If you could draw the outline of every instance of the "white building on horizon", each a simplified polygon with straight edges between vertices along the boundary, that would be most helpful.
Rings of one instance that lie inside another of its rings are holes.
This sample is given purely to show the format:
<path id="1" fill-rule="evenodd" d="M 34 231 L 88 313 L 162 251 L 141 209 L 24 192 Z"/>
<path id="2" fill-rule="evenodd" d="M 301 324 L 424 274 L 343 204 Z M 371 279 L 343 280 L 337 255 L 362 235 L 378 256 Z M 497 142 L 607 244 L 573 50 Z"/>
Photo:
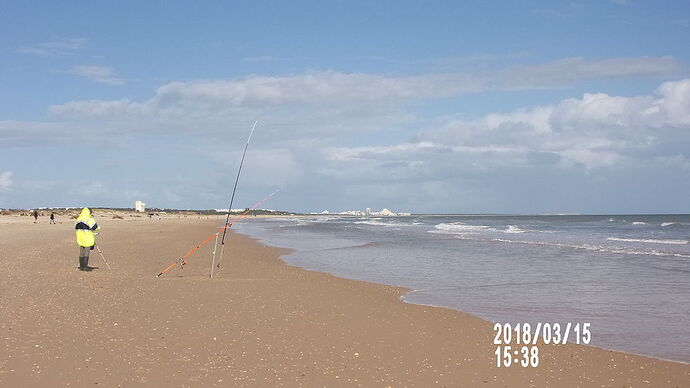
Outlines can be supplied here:
<path id="1" fill-rule="evenodd" d="M 135 201 L 135 205 L 134 207 L 135 211 L 140 212 L 145 212 L 145 203 L 141 201 Z"/>
<path id="2" fill-rule="evenodd" d="M 384 208 L 380 211 L 371 211 L 371 209 L 367 208 L 367 215 L 370 216 L 383 216 L 387 217 L 404 216 L 409 216 L 412 214 L 408 212 L 401 212 L 397 213 L 390 210 L 386 208 Z"/>

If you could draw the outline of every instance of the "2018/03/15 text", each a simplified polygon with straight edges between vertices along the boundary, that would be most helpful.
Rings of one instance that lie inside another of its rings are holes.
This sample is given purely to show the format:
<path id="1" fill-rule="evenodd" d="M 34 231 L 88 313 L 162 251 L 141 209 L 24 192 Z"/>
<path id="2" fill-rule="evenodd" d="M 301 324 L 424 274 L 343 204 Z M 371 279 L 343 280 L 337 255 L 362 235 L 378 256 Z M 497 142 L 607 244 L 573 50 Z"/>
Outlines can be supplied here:
<path id="1" fill-rule="evenodd" d="M 560 323 L 540 323 L 535 326 L 534 332 L 531 324 L 527 323 L 511 325 L 510 323 L 495 323 L 494 328 L 495 334 L 494 343 L 497 347 L 494 353 L 496 357 L 496 367 L 508 367 L 518 364 L 523 367 L 537 367 L 539 363 L 539 350 L 538 346 L 540 337 L 542 344 L 566 344 L 569 340 L 578 344 L 589 344 L 591 340 L 590 323 L 567 323 L 564 330 Z"/>

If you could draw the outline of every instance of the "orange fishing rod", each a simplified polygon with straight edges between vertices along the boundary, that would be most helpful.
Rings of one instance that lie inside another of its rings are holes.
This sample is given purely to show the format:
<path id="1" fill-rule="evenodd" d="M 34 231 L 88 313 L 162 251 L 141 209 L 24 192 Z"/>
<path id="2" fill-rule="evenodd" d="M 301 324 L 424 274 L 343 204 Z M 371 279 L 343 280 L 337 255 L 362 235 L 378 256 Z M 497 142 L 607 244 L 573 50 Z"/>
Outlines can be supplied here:
<path id="1" fill-rule="evenodd" d="M 171 264 L 166 268 L 159 273 L 156 277 L 159 277 L 173 268 L 179 264 L 181 267 L 186 264 L 186 258 L 193 254 L 195 252 L 201 247 L 206 244 L 214 238 L 218 233 L 226 231 L 230 227 L 236 222 L 241 219 L 247 216 L 247 214 L 265 202 L 278 192 L 280 190 L 276 190 L 246 210 L 237 217 L 231 221 L 226 223 L 223 228 L 219 228 L 217 232 L 213 234 L 208 238 L 200 243 L 195 247 L 190 250 L 184 255 L 179 259 Z"/>

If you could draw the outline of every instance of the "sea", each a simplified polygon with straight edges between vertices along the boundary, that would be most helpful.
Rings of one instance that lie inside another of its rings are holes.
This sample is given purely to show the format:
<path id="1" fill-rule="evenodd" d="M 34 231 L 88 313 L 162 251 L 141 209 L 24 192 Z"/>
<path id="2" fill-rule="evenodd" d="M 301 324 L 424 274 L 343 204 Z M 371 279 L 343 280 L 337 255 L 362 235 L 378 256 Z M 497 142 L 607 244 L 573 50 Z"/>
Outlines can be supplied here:
<path id="1" fill-rule="evenodd" d="M 690 215 L 414 215 L 407 217 L 363 217 L 322 215 L 310 216 L 246 219 L 232 227 L 237 231 L 272 246 L 291 248 L 291 252 L 281 258 L 289 264 L 311 270 L 327 272 L 342 277 L 405 287 L 411 290 L 403 296 L 404 302 L 447 307 L 469 313 L 493 322 L 506 323 L 561 323 L 590 323 L 591 339 L 590 345 L 688 363 L 690 358 Z"/>

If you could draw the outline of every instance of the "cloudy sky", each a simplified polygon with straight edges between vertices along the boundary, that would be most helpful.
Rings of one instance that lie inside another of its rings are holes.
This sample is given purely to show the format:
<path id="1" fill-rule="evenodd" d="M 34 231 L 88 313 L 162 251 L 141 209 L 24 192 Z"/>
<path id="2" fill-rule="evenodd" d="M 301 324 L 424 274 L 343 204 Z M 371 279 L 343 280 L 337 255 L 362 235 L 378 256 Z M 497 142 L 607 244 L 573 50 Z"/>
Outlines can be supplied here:
<path id="1" fill-rule="evenodd" d="M 265 207 L 299 211 L 343 210 L 387 207 L 395 211 L 485 213 L 690 213 L 690 4 L 686 1 L 596 0 L 589 1 L 449 2 L 394 1 L 204 2 L 191 1 L 55 2 L 4 1 L 0 13 L 0 208 L 24 208 L 44 206 L 131 206 L 138 199 L 150 206 L 181 208 L 226 208 L 244 144 L 254 120 L 259 122 L 247 155 L 234 208 L 249 206 L 278 187 L 282 189 Z"/>

